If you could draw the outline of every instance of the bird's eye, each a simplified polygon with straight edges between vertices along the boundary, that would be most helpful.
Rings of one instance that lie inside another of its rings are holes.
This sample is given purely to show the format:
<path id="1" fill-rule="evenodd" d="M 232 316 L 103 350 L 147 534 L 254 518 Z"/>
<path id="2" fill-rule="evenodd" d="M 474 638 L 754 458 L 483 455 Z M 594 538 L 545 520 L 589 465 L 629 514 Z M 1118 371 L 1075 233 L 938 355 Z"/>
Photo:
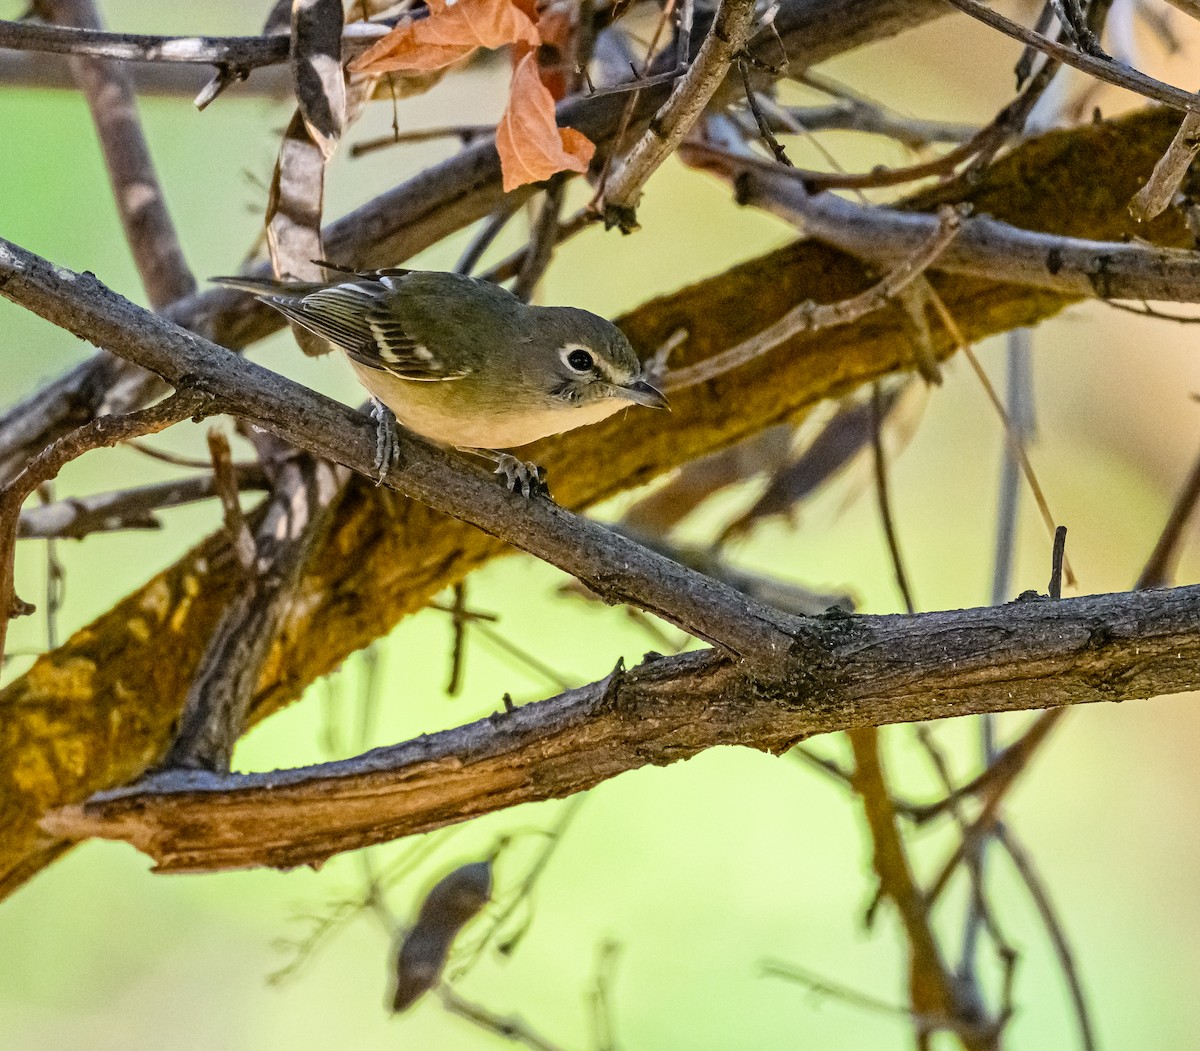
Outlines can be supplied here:
<path id="1" fill-rule="evenodd" d="M 591 371 L 594 366 L 594 359 L 592 354 L 585 349 L 577 347 L 573 349 L 566 355 L 565 360 L 568 366 L 575 371 L 581 373 L 585 373 Z"/>

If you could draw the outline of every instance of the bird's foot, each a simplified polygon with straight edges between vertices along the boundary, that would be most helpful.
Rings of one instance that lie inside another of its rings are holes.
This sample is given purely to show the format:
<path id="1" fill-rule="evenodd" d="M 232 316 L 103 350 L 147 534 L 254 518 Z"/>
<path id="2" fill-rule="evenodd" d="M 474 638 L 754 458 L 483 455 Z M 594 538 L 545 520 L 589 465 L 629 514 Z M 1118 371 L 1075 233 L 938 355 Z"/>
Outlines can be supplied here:
<path id="1" fill-rule="evenodd" d="M 396 417 L 389 408 L 376 398 L 371 398 L 371 415 L 376 423 L 376 449 L 374 463 L 375 474 L 377 478 L 376 485 L 382 485 L 392 465 L 399 460 L 399 444 Z"/>
<path id="2" fill-rule="evenodd" d="M 497 453 L 495 473 L 503 477 L 508 489 L 527 498 L 537 494 L 548 495 L 548 490 L 541 470 L 535 463 L 522 461 L 507 453 Z"/>

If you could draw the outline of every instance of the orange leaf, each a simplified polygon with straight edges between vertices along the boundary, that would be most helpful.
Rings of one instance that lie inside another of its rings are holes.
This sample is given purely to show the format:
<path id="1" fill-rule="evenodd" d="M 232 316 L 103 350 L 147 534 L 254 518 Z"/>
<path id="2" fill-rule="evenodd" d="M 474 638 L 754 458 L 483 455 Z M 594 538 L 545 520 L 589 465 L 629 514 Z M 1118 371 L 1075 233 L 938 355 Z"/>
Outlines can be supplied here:
<path id="1" fill-rule="evenodd" d="M 496 130 L 496 146 L 500 157 L 505 193 L 524 184 L 541 181 L 560 171 L 586 172 L 597 147 L 585 135 L 574 129 L 560 129 L 556 126 L 554 101 L 550 91 L 542 84 L 534 54 L 530 53 L 521 60 L 514 71 L 508 104 Z"/>
<path id="2" fill-rule="evenodd" d="M 425 19 L 404 21 L 350 64 L 351 71 L 360 73 L 419 72 L 443 68 L 469 55 L 478 48 L 495 48 L 506 44 L 523 42 L 535 47 L 539 42 L 537 29 L 527 16 L 510 0 L 459 0 L 451 5 L 445 0 L 429 0 L 430 15 Z"/>

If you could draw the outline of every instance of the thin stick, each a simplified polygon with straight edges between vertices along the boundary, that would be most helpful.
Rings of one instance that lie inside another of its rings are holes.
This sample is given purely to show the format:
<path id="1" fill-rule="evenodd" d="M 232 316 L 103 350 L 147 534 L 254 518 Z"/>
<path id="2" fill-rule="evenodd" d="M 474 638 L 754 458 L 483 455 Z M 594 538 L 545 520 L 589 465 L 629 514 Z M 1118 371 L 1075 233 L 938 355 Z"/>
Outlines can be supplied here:
<path id="1" fill-rule="evenodd" d="M 930 299 L 959 350 L 963 352 L 1002 423 L 1006 437 L 1019 461 L 1047 529 L 1053 538 L 1056 528 L 1056 520 L 1050 510 L 1047 500 L 1035 473 L 1020 435 L 1015 430 L 993 385 L 943 300 L 931 288 Z M 1074 587 L 1078 583 L 1069 562 L 1064 558 L 1063 569 L 1067 585 Z"/>
<path id="2" fill-rule="evenodd" d="M 991 10 L 976 0 L 948 0 L 954 7 L 996 30 L 1037 50 L 1050 57 L 1091 75 L 1097 79 L 1131 91 L 1179 110 L 1200 113 L 1200 97 L 1122 65 L 1109 58 L 1087 54 L 1047 38 Z"/>
<path id="3" fill-rule="evenodd" d="M 669 373 L 664 383 L 667 391 L 677 391 L 712 379 L 759 357 L 797 335 L 851 322 L 881 307 L 923 273 L 956 237 L 962 222 L 962 214 L 953 208 L 945 207 L 939 211 L 938 224 L 932 236 L 911 256 L 900 263 L 880 281 L 858 295 L 836 303 L 819 305 L 810 301 L 800 304 L 762 332 L 723 352 L 692 366 Z"/>

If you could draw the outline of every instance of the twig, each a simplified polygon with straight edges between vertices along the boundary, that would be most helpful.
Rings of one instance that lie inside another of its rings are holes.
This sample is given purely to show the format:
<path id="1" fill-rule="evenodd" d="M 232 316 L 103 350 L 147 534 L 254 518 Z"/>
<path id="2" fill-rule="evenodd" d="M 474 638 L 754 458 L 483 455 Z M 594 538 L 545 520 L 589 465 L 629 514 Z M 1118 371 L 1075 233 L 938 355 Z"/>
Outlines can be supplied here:
<path id="1" fill-rule="evenodd" d="M 885 411 L 878 383 L 874 383 L 871 392 L 872 425 L 871 434 L 876 497 L 896 581 L 907 612 L 911 615 L 915 613 L 915 606 L 900 550 L 890 503 L 885 455 L 882 437 L 882 430 Z"/>
<path id="2" fill-rule="evenodd" d="M 28 463 L 22 472 L 0 491 L 0 653 L 3 653 L 8 621 L 12 615 L 32 613 L 32 608 L 18 599 L 14 590 L 14 556 L 21 508 L 27 498 L 41 485 L 53 479 L 66 464 L 93 449 L 113 445 L 132 437 L 157 432 L 190 417 L 198 418 L 213 411 L 210 399 L 198 390 L 181 384 L 177 391 L 154 406 L 123 416 L 103 416 L 60 439 Z"/>
<path id="3" fill-rule="evenodd" d="M 1055 530 L 1052 552 L 1052 570 L 1048 588 L 1048 595 L 1053 600 L 1061 600 L 1067 527 L 1059 525 Z"/>
<path id="4" fill-rule="evenodd" d="M 49 504 L 23 509 L 19 521 L 17 539 L 80 539 L 96 533 L 138 529 L 158 529 L 162 527 L 155 512 L 213 497 L 216 493 L 215 478 L 210 474 L 122 490 L 66 499 Z M 267 483 L 258 465 L 236 465 L 233 473 L 239 490 L 262 490 Z"/>
<path id="5" fill-rule="evenodd" d="M 536 1051 L 563 1051 L 560 1047 L 540 1035 L 521 1019 L 515 1016 L 502 1016 L 480 1005 L 465 999 L 447 982 L 437 988 L 446 1012 L 463 1019 L 492 1034 L 523 1045 Z"/>
<path id="6" fill-rule="evenodd" d="M 1080 1034 L 1083 1051 L 1096 1051 L 1095 1034 L 1074 955 L 1047 891 L 1030 856 L 1006 827 L 1001 824 L 995 829 L 995 838 L 1007 852 L 1032 898 L 1049 936 L 1063 974 L 1066 979 Z"/>
<path id="7" fill-rule="evenodd" d="M 994 560 L 991 600 L 994 605 L 1005 602 L 1010 593 L 1020 492 L 1019 483 L 1021 468 L 1012 442 L 1005 442 L 1002 451 L 997 517 L 998 521 Z M 1006 397 L 1005 412 L 1011 431 L 1024 448 L 1034 437 L 1033 383 L 1031 353 L 1031 334 L 1029 329 L 1018 329 L 1009 333 L 1006 342 Z"/>
<path id="8" fill-rule="evenodd" d="M 986 1037 L 992 1025 L 976 1017 L 944 963 L 932 924 L 930 902 L 919 888 L 899 832 L 878 749 L 878 731 L 873 728 L 851 729 L 849 737 L 856 764 L 850 783 L 861 800 L 873 846 L 873 865 L 879 880 L 879 894 L 893 902 L 909 946 L 909 989 L 911 1012 L 917 1022 L 919 1040 L 940 1029 L 951 1029 L 961 1034 L 965 1046 L 976 1051 L 992 1046 Z"/>
<path id="9" fill-rule="evenodd" d="M 1200 113 L 1200 97 L 1152 78 L 1134 69 L 1123 66 L 1108 58 L 1085 53 L 1042 36 L 984 6 L 977 0 L 946 0 L 962 12 L 1010 37 L 1036 49 L 1049 57 L 1087 73 L 1100 80 L 1131 91 L 1179 110 Z"/>
<path id="10" fill-rule="evenodd" d="M 613 1003 L 612 988 L 621 949 L 620 943 L 606 939 L 597 949 L 593 985 L 589 998 L 591 1008 L 592 1044 L 594 1051 L 617 1051 L 613 1013 Z"/>
<path id="11" fill-rule="evenodd" d="M 467 245 L 455 266 L 454 272 L 469 275 L 473 272 L 483 256 L 491 246 L 515 213 L 520 204 L 510 201 L 503 201 L 480 227 Z"/>
<path id="12" fill-rule="evenodd" d="M 454 125 L 402 132 L 398 131 L 391 134 L 357 143 L 351 146 L 349 152 L 351 157 L 357 158 L 392 146 L 419 143 L 446 138 L 458 138 L 465 146 L 476 140 L 494 135 L 496 125 Z"/>
<path id="13" fill-rule="evenodd" d="M 895 1016 L 906 1019 L 922 1030 L 931 1030 L 947 1024 L 945 1019 L 934 1018 L 917 1014 L 908 1008 L 888 1002 L 794 964 L 781 961 L 767 960 L 760 963 L 760 972 L 765 976 L 779 978 L 799 984 L 817 995 L 831 998 L 862 1009 Z"/>
<path id="14" fill-rule="evenodd" d="M 721 0 L 714 21 L 695 59 L 645 133 L 632 148 L 619 168 L 606 182 L 603 197 L 598 207 L 607 226 L 619 225 L 626 233 L 636 228 L 636 208 L 643 188 L 650 177 L 683 140 L 724 79 L 734 59 L 744 46 L 749 34 L 754 12 L 753 0 Z"/>
<path id="15" fill-rule="evenodd" d="M 761 356 L 797 334 L 849 323 L 879 308 L 923 273 L 956 237 L 962 223 L 962 214 L 954 208 L 946 207 L 940 210 L 936 230 L 919 249 L 867 290 L 851 298 L 831 304 L 802 303 L 766 329 L 736 346 L 692 366 L 668 373 L 664 387 L 669 391 L 676 391 L 707 381 Z"/>
<path id="16" fill-rule="evenodd" d="M 1162 213 L 1171 203 L 1200 148 L 1200 113 L 1187 113 L 1167 150 L 1155 166 L 1149 179 L 1133 198 L 1129 205 L 1130 214 L 1139 221 L 1146 222 Z"/>
<path id="17" fill-rule="evenodd" d="M 1200 498 L 1200 456 L 1194 463 L 1178 494 L 1153 550 L 1133 587 L 1138 590 L 1169 585 L 1185 528 Z"/>
<path id="18" fill-rule="evenodd" d="M 773 133 L 771 126 L 759 105 L 758 97 L 751 79 L 748 60 L 740 57 L 737 62 L 742 81 L 746 101 L 760 134 L 777 162 L 786 167 L 794 167 L 785 150 Z"/>
<path id="19" fill-rule="evenodd" d="M 221 430 L 213 428 L 208 431 L 207 439 L 213 466 L 212 484 L 222 506 L 224 521 L 234 555 L 243 571 L 249 577 L 253 572 L 257 551 L 255 541 L 243 515 L 239 497 L 240 488 L 233 470 L 231 451 L 228 440 Z"/>
<path id="20" fill-rule="evenodd" d="M 74 76 L 89 105 L 106 164 L 116 206 L 146 294 L 153 307 L 159 309 L 194 292 L 197 284 L 185 261 L 141 127 L 131 79 L 120 64 L 84 53 L 75 53 L 69 62 Z M 85 34 L 102 29 L 100 17 L 93 0 L 42 0 L 43 6 L 54 20 Z M 0 23 L 0 47 L 8 23 Z M 57 27 L 27 26 L 34 29 L 61 29 Z"/>
<path id="21" fill-rule="evenodd" d="M 559 222 L 566 186 L 566 179 L 561 175 L 552 178 L 543 195 L 541 206 L 533 223 L 528 248 L 512 290 L 517 297 L 525 301 L 530 301 L 551 262 L 558 239 Z"/>
<path id="22" fill-rule="evenodd" d="M 559 848 L 568 829 L 577 817 L 580 810 L 588 798 L 586 794 L 578 794 L 562 806 L 556 822 L 548 832 L 545 844 L 508 901 L 489 918 L 489 926 L 467 959 L 457 970 L 455 978 L 460 979 L 480 957 L 489 944 L 500 936 L 506 924 L 520 907 L 530 904 L 534 888 Z M 502 945 L 496 947 L 506 957 L 512 953 L 528 928 L 528 921 L 506 937 Z"/>
<path id="23" fill-rule="evenodd" d="M 973 350 L 966 341 L 961 329 L 940 296 L 931 291 L 931 299 L 942 321 L 958 349 L 963 352 L 994 410 L 1000 419 L 1008 443 L 1019 462 L 1046 528 L 1054 538 L 1058 528 L 1021 436 L 1014 428 L 995 389 Z M 1069 562 L 1064 556 L 1062 568 L 1068 586 L 1076 586 L 1077 580 Z"/>
<path id="24" fill-rule="evenodd" d="M 468 618 L 466 614 L 466 583 L 461 581 L 453 587 L 453 603 L 450 609 L 453 632 L 453 642 L 450 669 L 445 691 L 450 696 L 456 696 L 461 688 Z"/>

